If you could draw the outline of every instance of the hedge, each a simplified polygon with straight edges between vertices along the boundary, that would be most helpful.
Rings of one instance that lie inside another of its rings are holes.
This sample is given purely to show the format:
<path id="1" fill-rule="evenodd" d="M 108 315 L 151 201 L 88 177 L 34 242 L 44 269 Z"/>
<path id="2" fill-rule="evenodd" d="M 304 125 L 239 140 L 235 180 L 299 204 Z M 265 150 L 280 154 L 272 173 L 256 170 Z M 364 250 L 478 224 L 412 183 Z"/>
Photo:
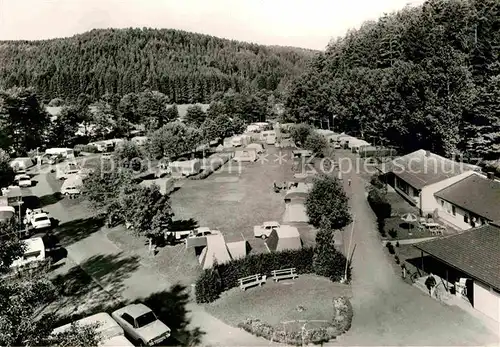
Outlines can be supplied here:
<path id="1" fill-rule="evenodd" d="M 379 189 L 372 187 L 369 192 L 367 199 L 372 209 L 379 220 L 391 217 L 391 212 L 392 212 L 390 203 L 387 200 L 384 192 Z"/>
<path id="2" fill-rule="evenodd" d="M 252 255 L 239 259 L 233 260 L 227 263 L 220 264 L 216 264 L 210 269 L 205 270 L 199 277 L 196 282 L 195 287 L 196 299 L 197 303 L 207 303 L 215 301 L 221 293 L 239 285 L 238 279 L 244 277 L 256 274 L 269 275 L 274 270 L 289 268 L 296 268 L 297 274 L 314 273 L 313 262 L 314 248 L 302 248 L 298 250 L 291 250 Z"/>
<path id="3" fill-rule="evenodd" d="M 204 159 L 210 161 L 210 166 L 202 171 L 201 173 L 194 175 L 189 177 L 189 179 L 194 180 L 199 180 L 204 179 L 211 175 L 214 172 L 224 165 L 224 164 L 228 162 L 231 157 L 231 155 L 221 155 L 216 158 L 220 160 L 215 161 L 213 165 L 211 159 Z"/>
<path id="4" fill-rule="evenodd" d="M 98 149 L 96 146 L 90 145 L 77 145 L 74 147 L 74 151 L 92 153 L 98 153 Z"/>
<path id="5" fill-rule="evenodd" d="M 384 148 L 375 149 L 373 148 L 369 148 L 365 149 L 361 149 L 359 152 L 359 156 L 362 158 L 375 157 L 389 157 L 394 156 L 396 155 L 396 151 L 394 149 Z"/>
<path id="6" fill-rule="evenodd" d="M 352 306 L 349 300 L 345 297 L 333 298 L 334 311 L 332 315 L 332 320 L 328 322 L 328 326 L 310 329 L 306 329 L 304 332 L 295 330 L 287 330 L 282 327 L 278 328 L 263 322 L 258 319 L 248 319 L 244 322 L 237 325 L 239 327 L 252 334 L 266 339 L 270 341 L 282 343 L 289 345 L 302 346 L 310 343 L 317 344 L 322 344 L 333 339 L 349 330 L 352 322 L 353 312 Z"/>

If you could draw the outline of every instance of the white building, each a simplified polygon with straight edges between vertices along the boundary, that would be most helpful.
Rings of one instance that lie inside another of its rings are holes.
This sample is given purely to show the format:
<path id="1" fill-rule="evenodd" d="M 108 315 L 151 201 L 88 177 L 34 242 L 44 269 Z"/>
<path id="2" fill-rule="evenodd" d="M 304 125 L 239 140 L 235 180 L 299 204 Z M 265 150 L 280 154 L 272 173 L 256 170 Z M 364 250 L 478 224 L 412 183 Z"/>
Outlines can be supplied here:
<path id="1" fill-rule="evenodd" d="M 500 323 L 500 278 L 499 274 L 500 264 L 500 249 L 499 245 L 500 229 L 500 224 L 492 223 L 465 231 L 459 234 L 426 242 L 418 243 L 413 246 L 422 251 L 422 258 L 423 270 L 441 278 L 436 282 L 445 284 L 445 288 L 454 287 L 456 296 L 467 302 L 483 314 L 495 321 Z M 428 255 L 438 262 L 424 262 L 424 255 Z"/>
<path id="2" fill-rule="evenodd" d="M 437 207 L 435 202 L 434 193 L 466 177 L 476 171 L 480 171 L 479 167 L 472 165 L 456 162 L 424 150 L 419 150 L 403 156 L 399 157 L 388 163 L 384 163 L 378 168 L 385 177 L 387 183 L 394 187 L 395 190 L 409 202 L 419 208 L 422 214 L 432 214 L 436 212 Z"/>
<path id="3" fill-rule="evenodd" d="M 439 218 L 448 224 L 458 229 L 464 230 L 482 225 L 489 222 L 500 220 L 500 181 L 496 180 L 491 174 L 489 177 L 477 173 L 473 173 L 434 193 L 434 197 L 435 207 L 438 211 Z"/>

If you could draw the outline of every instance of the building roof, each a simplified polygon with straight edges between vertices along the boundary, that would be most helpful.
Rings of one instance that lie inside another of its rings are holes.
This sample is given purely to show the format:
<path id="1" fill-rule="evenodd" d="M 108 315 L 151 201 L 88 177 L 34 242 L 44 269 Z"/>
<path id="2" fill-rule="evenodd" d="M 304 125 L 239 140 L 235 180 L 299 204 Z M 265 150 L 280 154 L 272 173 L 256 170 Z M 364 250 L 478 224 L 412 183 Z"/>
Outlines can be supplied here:
<path id="1" fill-rule="evenodd" d="M 476 228 L 468 230 L 460 234 L 446 237 L 431 241 L 415 244 L 414 246 L 435 258 L 463 272 L 472 278 L 494 287 L 496 290 L 500 290 L 500 278 L 499 274 L 500 264 L 500 249 L 499 245 L 500 235 L 500 224 L 496 223 L 492 223 Z"/>
<path id="2" fill-rule="evenodd" d="M 381 164 L 378 169 L 384 173 L 391 172 L 415 188 L 420 189 L 424 187 L 444 180 L 470 170 L 479 171 L 480 169 L 478 166 L 457 162 L 429 152 L 424 150 L 418 150 L 409 154 L 397 158 L 390 162 Z"/>
<path id="3" fill-rule="evenodd" d="M 457 206 L 489 220 L 500 220 L 500 181 L 487 178 L 479 174 L 473 174 L 435 193 L 435 196 L 447 201 Z"/>

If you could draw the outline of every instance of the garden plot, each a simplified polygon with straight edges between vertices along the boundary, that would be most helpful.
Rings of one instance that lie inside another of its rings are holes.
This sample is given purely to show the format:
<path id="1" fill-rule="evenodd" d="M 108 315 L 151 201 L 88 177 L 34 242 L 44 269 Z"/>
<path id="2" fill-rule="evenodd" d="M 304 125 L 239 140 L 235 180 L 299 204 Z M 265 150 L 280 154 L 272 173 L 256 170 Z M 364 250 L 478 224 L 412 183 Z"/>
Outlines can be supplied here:
<path id="1" fill-rule="evenodd" d="M 219 299 L 212 303 L 204 305 L 207 311 L 228 324 L 235 325 L 243 322 L 247 319 L 258 319 L 273 326 L 277 327 L 297 321 L 310 321 L 311 325 L 325 323 L 332 320 L 334 312 L 333 299 L 341 296 L 352 297 L 351 290 L 348 286 L 334 283 L 327 279 L 312 275 L 302 275 L 296 280 L 286 280 L 275 283 L 270 280 L 261 287 L 251 288 L 245 291 L 237 287 L 223 293 Z"/>

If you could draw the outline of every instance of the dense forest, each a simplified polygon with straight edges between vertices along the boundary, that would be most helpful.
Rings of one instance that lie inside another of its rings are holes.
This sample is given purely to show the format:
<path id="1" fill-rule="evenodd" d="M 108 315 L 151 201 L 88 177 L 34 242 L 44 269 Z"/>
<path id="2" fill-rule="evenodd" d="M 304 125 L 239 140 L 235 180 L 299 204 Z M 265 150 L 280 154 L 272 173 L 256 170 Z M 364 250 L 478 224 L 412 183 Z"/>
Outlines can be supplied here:
<path id="1" fill-rule="evenodd" d="M 492 159 L 498 158 L 500 153 L 500 0 L 431 0 L 418 7 L 408 7 L 396 13 L 385 15 L 376 22 L 367 22 L 358 29 L 348 32 L 346 36 L 330 43 L 325 52 L 316 56 L 302 75 L 292 84 L 286 103 L 289 119 L 296 121 L 302 121 L 319 124 L 326 119 L 335 124 L 335 130 L 342 130 L 359 135 L 378 145 L 393 145 L 405 152 L 423 148 L 447 155 L 460 153 Z"/>
<path id="2" fill-rule="evenodd" d="M 69 38 L 38 41 L 0 41 L 0 88 L 23 87 L 34 87 L 41 100 L 49 100 L 55 97 L 75 99 L 81 94 L 88 94 L 95 100 L 106 94 L 125 94 L 142 91 L 145 87 L 161 92 L 167 96 L 170 102 L 179 104 L 200 102 L 209 103 L 214 92 L 224 92 L 230 89 L 237 91 L 262 90 L 282 90 L 290 79 L 303 71 L 307 61 L 316 52 L 299 48 L 267 46 L 222 39 L 211 36 L 167 29 L 108 29 L 92 31 Z"/>

